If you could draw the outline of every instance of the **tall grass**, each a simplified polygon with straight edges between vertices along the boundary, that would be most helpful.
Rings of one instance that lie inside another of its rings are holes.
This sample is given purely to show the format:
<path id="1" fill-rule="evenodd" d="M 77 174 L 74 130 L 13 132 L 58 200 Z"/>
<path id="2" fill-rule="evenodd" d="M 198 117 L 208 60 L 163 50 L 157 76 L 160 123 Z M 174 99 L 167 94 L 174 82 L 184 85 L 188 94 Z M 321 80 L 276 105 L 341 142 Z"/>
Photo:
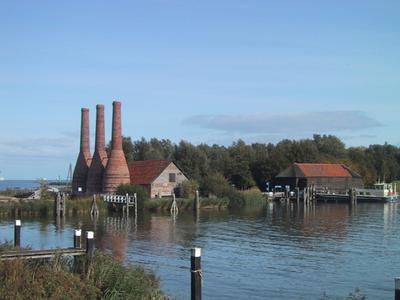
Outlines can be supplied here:
<path id="1" fill-rule="evenodd" d="M 54 215 L 54 199 L 50 198 L 43 198 L 41 199 L 30 200 L 24 199 L 5 201 L 0 202 L 0 215 L 6 215 L 14 217 L 19 216 L 39 216 L 43 217 L 50 216 Z M 71 199 L 67 199 L 66 204 L 66 215 L 78 215 L 78 214 L 90 212 L 92 204 L 92 197 L 85 197 L 87 198 Z M 103 210 L 107 209 L 107 204 L 100 200 L 98 200 L 97 203 L 99 210 Z"/>
<path id="2" fill-rule="evenodd" d="M 110 256 L 105 255 L 99 252 L 95 252 L 92 263 L 87 274 L 80 274 L 72 273 L 72 260 L 57 257 L 49 261 L 41 260 L 24 260 L 0 261 L 0 299 L 164 299 L 163 294 L 159 288 L 159 281 L 153 274 L 139 266 L 124 266 Z M 10 250 L 11 246 L 7 244 L 5 245 L 0 245 L 0 252 Z"/>

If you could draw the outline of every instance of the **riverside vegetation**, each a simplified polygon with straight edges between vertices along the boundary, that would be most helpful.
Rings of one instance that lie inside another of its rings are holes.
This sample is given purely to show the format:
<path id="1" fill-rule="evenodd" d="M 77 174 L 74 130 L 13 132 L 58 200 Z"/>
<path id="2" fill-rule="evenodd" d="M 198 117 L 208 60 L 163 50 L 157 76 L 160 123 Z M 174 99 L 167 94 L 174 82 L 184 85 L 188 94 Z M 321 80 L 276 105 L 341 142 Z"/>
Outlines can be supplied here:
<path id="1" fill-rule="evenodd" d="M 57 257 L 49 261 L 41 260 L 24 260 L 0 261 L 0 299 L 157 299 L 166 299 L 159 287 L 159 282 L 154 274 L 139 266 L 125 266 L 120 262 L 109 256 L 96 251 L 94 255 L 92 263 L 88 270 L 87 274 L 78 274 L 73 272 L 72 265 L 72 260 Z M 10 244 L 5 243 L 0 245 L 0 252 L 5 251 L 14 250 Z"/>
<path id="2" fill-rule="evenodd" d="M 164 159 L 173 161 L 185 174 L 188 178 L 198 181 L 201 193 L 207 188 L 206 184 L 208 177 L 218 174 L 225 178 L 238 189 L 246 189 L 257 186 L 260 190 L 265 190 L 265 182 L 273 180 L 277 174 L 295 162 L 314 163 L 343 163 L 362 176 L 365 184 L 369 185 L 380 179 L 389 182 L 400 180 L 400 147 L 388 144 L 380 145 L 371 145 L 367 147 L 352 147 L 346 148 L 344 143 L 337 137 L 330 135 L 314 135 L 312 139 L 290 140 L 283 140 L 276 144 L 268 143 L 257 143 L 247 144 L 241 139 L 229 146 L 200 144 L 194 145 L 186 141 L 182 141 L 176 144 L 167 139 L 142 139 L 134 141 L 129 137 L 124 137 L 123 142 L 124 153 L 128 161 L 137 160 Z"/>

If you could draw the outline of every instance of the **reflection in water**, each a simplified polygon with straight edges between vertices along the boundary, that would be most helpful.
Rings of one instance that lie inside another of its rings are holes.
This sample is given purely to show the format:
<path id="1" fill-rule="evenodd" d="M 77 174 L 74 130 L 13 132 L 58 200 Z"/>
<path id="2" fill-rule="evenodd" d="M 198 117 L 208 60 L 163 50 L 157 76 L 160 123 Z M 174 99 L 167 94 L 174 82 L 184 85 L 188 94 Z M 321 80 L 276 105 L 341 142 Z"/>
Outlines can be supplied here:
<path id="1" fill-rule="evenodd" d="M 156 214 L 140 213 L 136 216 L 100 215 L 97 219 L 68 217 L 64 220 L 41 219 L 33 218 L 23 220 L 22 245 L 31 245 L 35 248 L 68 247 L 72 245 L 72 230 L 79 227 L 85 230 L 94 230 L 97 247 L 126 262 L 139 263 L 155 271 L 160 276 L 163 288 L 176 299 L 187 299 L 190 291 L 189 249 L 194 246 L 203 247 L 204 298 L 217 299 L 266 299 L 320 299 L 324 291 L 333 296 L 344 296 L 358 286 L 371 299 L 391 299 L 393 291 L 392 282 L 394 277 L 400 275 L 400 256 L 398 252 L 400 245 L 398 234 L 400 227 L 397 208 L 398 204 L 360 204 L 352 207 L 345 204 L 320 204 L 307 206 L 282 203 L 268 203 L 265 207 L 248 208 L 239 212 L 203 210 L 198 214 L 181 212 L 175 219 L 170 213 Z M 13 240 L 12 219 L 2 219 L 0 223 L 0 239 Z"/>

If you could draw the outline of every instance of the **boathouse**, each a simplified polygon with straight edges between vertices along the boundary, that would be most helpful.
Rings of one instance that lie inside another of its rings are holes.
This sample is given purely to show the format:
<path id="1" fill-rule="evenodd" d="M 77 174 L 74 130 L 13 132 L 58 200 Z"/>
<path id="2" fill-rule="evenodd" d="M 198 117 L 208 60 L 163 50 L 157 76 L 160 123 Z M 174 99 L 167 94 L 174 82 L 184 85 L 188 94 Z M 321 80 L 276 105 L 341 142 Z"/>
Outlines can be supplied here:
<path id="1" fill-rule="evenodd" d="M 147 188 L 151 198 L 169 196 L 175 191 L 179 184 L 188 179 L 178 167 L 172 161 L 166 160 L 145 160 L 143 161 L 134 161 L 129 164 L 130 179 L 131 183 L 141 185 Z"/>
<path id="2" fill-rule="evenodd" d="M 275 183 L 277 185 L 285 186 L 288 185 L 293 190 L 297 187 L 302 189 L 308 186 L 314 185 L 317 190 L 336 193 L 343 193 L 347 191 L 351 188 L 363 188 L 364 186 L 361 176 L 344 165 L 342 164 L 328 164 L 306 163 L 294 163 L 286 169 L 276 176 Z"/>

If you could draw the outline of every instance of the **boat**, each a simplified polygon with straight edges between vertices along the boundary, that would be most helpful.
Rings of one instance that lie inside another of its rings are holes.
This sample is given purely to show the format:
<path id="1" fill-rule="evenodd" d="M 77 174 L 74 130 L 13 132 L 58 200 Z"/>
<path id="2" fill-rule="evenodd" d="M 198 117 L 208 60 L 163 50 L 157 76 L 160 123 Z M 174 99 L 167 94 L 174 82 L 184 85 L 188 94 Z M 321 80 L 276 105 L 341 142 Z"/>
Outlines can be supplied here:
<path id="1" fill-rule="evenodd" d="M 379 198 L 383 201 L 390 202 L 395 202 L 399 200 L 399 198 L 397 192 L 397 187 L 395 183 L 378 182 L 374 184 L 372 188 L 359 189 L 355 190 L 357 191 L 357 197 L 360 197 L 368 199 Z"/>

